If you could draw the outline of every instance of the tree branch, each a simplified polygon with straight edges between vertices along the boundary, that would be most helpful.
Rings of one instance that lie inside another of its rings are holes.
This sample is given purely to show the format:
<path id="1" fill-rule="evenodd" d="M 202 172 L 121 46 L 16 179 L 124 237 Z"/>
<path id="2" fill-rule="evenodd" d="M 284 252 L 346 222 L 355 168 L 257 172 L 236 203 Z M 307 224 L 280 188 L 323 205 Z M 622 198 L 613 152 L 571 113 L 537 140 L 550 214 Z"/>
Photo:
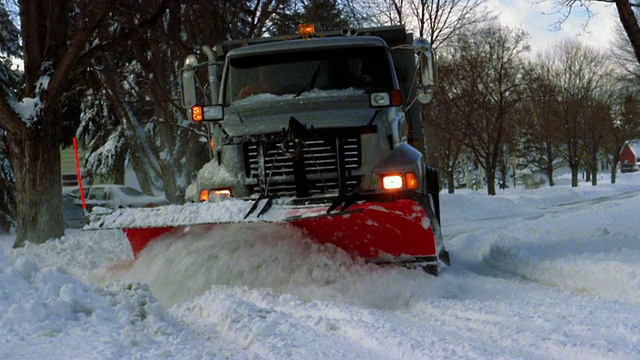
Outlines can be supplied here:
<path id="1" fill-rule="evenodd" d="M 10 134 L 14 133 L 14 134 L 24 130 L 24 124 L 9 104 L 9 101 L 2 87 L 0 87 L 0 125 L 6 132 Z"/>
<path id="2" fill-rule="evenodd" d="M 615 0 L 616 7 L 619 15 L 620 20 L 630 42 L 637 60 L 640 65 L 640 27 L 632 6 L 640 7 L 640 3 L 633 4 L 628 0 Z"/>

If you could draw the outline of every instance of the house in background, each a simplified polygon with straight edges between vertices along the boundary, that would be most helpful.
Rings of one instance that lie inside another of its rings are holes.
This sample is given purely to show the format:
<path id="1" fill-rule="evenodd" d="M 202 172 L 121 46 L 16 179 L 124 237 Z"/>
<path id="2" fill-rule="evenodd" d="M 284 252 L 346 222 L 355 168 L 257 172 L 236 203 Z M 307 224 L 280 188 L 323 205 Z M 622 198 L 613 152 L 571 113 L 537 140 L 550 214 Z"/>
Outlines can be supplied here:
<path id="1" fill-rule="evenodd" d="M 66 186 L 77 186 L 78 184 L 76 167 L 74 150 L 72 146 L 61 150 L 61 171 L 63 187 Z M 82 159 L 84 155 L 84 150 L 81 148 L 79 148 L 79 158 Z M 83 175 L 83 183 L 85 182 Z"/>
<path id="2" fill-rule="evenodd" d="M 627 142 L 623 147 L 620 153 L 619 159 L 621 172 L 632 172 L 640 170 L 640 139 L 635 139 Z"/>

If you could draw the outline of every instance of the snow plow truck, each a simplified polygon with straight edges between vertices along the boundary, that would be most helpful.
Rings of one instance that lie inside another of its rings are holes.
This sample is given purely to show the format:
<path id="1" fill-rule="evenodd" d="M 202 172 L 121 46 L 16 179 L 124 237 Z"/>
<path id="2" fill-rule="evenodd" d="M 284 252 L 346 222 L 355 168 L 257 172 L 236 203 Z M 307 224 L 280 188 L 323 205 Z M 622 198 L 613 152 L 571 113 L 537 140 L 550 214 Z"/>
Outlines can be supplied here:
<path id="1" fill-rule="evenodd" d="M 187 189 L 187 198 L 196 203 L 207 203 L 242 210 L 241 216 L 219 219 L 201 219 L 192 223 L 155 226 L 133 225 L 123 227 L 136 257 L 149 242 L 167 235 L 179 238 L 180 234 L 198 229 L 206 230 L 222 223 L 275 222 L 298 228 L 318 244 L 333 244 L 355 258 L 379 264 L 398 264 L 422 268 L 436 275 L 442 264 L 449 265 L 449 256 L 444 246 L 440 229 L 439 189 L 437 170 L 425 164 L 425 148 L 420 105 L 431 102 L 434 89 L 434 58 L 428 40 L 416 39 L 401 26 L 394 26 L 316 33 L 312 24 L 303 24 L 296 35 L 225 41 L 212 48 L 204 45 L 202 52 L 207 58 L 201 63 L 195 55 L 187 56 L 181 73 L 183 104 L 193 121 L 202 122 L 209 136 L 211 161 L 199 171 L 196 182 Z"/>

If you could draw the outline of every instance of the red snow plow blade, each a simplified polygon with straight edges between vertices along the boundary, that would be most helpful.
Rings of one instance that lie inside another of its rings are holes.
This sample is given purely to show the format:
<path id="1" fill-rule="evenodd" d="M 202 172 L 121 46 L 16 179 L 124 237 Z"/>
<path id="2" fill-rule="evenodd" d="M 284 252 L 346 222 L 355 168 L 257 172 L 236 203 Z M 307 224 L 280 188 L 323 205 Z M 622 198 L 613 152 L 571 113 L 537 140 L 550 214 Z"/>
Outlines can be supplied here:
<path id="1" fill-rule="evenodd" d="M 367 261 L 378 263 L 434 263 L 438 261 L 436 239 L 433 227 L 427 214 L 419 203 L 410 199 L 401 199 L 390 202 L 369 202 L 354 204 L 346 211 L 327 213 L 328 205 L 294 207 L 290 206 L 275 206 L 269 210 L 269 219 L 257 220 L 245 220 L 245 222 L 262 221 L 287 224 L 300 229 L 319 244 L 332 244 L 342 249 L 354 258 L 361 258 Z M 176 237 L 192 231 L 208 231 L 222 222 L 160 227 L 129 227 L 123 229 L 130 242 L 135 258 L 152 241 L 165 235 Z"/>

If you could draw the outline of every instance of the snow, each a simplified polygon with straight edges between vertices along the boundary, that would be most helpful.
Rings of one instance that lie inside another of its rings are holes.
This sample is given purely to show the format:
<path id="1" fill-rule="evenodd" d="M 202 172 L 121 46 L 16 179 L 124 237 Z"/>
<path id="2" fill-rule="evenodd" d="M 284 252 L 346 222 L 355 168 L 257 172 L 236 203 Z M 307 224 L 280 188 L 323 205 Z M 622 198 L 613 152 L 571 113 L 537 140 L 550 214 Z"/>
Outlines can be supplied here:
<path id="1" fill-rule="evenodd" d="M 640 158 L 640 139 L 636 139 L 629 141 L 628 144 L 630 148 L 634 155 L 638 158 Z"/>
<path id="2" fill-rule="evenodd" d="M 41 110 L 42 106 L 39 96 L 35 98 L 23 98 L 21 102 L 16 103 L 10 102 L 13 109 L 21 118 L 25 124 L 29 127 L 33 126 L 36 119 L 35 114 Z M 44 74 L 36 83 L 36 92 L 38 96 L 42 91 L 47 89 L 50 81 L 50 77 Z"/>
<path id="3" fill-rule="evenodd" d="M 554 188 L 504 190 L 494 197 L 464 189 L 453 195 L 441 194 L 443 231 L 453 265 L 434 278 L 419 270 L 369 265 L 353 261 L 338 249 L 314 245 L 301 233 L 281 225 L 248 223 L 223 225 L 206 234 L 195 234 L 180 241 L 164 240 L 151 244 L 134 263 L 126 240 L 119 230 L 67 230 L 66 237 L 17 250 L 11 249 L 13 236 L 0 237 L 0 359 L 48 358 L 222 359 L 231 358 L 270 359 L 486 359 L 490 358 L 565 359 L 637 359 L 640 352 L 640 200 L 640 173 L 619 174 L 615 186 L 600 178 L 600 185 L 569 188 L 569 178 L 561 177 Z M 217 211 L 234 211 L 224 207 Z"/>
<path id="4" fill-rule="evenodd" d="M 261 93 L 249 96 L 245 98 L 234 101 L 234 105 L 238 106 L 245 105 L 256 105 L 263 104 L 266 102 L 289 100 L 297 98 L 301 99 L 315 99 L 327 97 L 343 97 L 364 94 L 364 91 L 360 89 L 350 88 L 345 89 L 323 90 L 314 88 L 307 91 L 303 92 L 298 96 L 291 94 L 279 95 L 268 93 Z"/>

